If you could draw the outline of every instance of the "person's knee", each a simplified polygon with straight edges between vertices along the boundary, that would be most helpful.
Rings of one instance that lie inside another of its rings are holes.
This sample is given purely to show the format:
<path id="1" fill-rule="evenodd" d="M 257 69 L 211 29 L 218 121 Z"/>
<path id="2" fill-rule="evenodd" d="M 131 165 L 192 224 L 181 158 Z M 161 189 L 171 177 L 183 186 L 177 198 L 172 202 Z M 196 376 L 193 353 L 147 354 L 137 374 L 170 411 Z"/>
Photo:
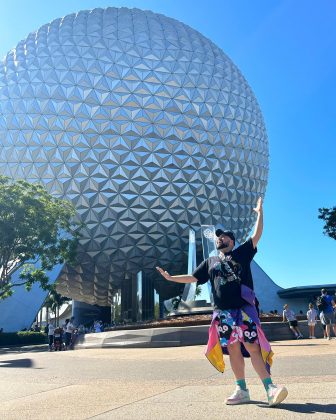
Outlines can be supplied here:
<path id="1" fill-rule="evenodd" d="M 231 355 L 240 354 L 241 352 L 240 343 L 238 342 L 232 344 L 228 344 L 227 348 L 230 356 Z"/>
<path id="2" fill-rule="evenodd" d="M 246 349 L 250 355 L 251 356 L 261 354 L 261 352 L 259 344 L 249 344 L 245 343 L 244 345 Z"/>

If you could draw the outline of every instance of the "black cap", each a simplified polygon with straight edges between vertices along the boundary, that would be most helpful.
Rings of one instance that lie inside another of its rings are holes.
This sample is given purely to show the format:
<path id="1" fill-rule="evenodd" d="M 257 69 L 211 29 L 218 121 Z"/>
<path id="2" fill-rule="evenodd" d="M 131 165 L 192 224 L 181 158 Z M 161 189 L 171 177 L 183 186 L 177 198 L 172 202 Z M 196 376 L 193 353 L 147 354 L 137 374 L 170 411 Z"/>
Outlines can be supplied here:
<path id="1" fill-rule="evenodd" d="M 215 234 L 218 237 L 222 235 L 228 236 L 231 239 L 235 242 L 235 237 L 233 232 L 228 230 L 224 230 L 220 228 L 218 229 L 216 229 Z"/>

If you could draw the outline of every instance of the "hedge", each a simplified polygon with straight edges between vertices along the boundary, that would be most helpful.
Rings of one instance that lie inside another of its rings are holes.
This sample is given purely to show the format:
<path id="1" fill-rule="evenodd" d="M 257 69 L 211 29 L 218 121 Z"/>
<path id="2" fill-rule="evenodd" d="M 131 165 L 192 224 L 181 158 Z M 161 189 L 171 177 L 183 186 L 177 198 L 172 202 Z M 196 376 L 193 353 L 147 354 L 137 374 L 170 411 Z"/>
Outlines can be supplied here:
<path id="1" fill-rule="evenodd" d="M 47 336 L 45 333 L 39 332 L 25 331 L 21 331 L 16 333 L 6 333 L 4 332 L 0 333 L 0 346 L 17 345 L 43 344 L 47 343 Z"/>

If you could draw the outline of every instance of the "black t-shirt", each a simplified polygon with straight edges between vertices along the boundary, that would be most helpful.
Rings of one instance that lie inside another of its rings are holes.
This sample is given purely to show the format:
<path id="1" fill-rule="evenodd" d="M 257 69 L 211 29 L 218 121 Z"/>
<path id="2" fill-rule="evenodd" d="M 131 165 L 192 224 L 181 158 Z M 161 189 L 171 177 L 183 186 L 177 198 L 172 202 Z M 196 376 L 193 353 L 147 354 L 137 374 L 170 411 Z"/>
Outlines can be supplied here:
<path id="1" fill-rule="evenodd" d="M 240 308 L 247 303 L 241 296 L 241 285 L 243 284 L 253 289 L 253 282 L 250 264 L 258 249 L 253 247 L 254 246 L 251 238 L 230 253 L 226 254 L 224 260 L 218 256 L 210 257 L 201 263 L 195 270 L 192 275 L 198 280 L 197 284 L 205 284 L 210 278 L 215 307 L 222 310 L 227 309 L 235 309 Z"/>

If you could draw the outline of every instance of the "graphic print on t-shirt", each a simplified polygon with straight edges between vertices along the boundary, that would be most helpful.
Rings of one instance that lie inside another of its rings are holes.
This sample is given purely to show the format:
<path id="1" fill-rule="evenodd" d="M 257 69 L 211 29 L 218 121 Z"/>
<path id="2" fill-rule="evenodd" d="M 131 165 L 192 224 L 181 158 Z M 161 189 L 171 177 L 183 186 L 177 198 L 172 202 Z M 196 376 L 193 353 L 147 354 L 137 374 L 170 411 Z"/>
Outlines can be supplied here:
<path id="1" fill-rule="evenodd" d="M 241 274 L 242 268 L 240 264 L 228 257 L 220 261 L 218 261 L 214 264 L 213 269 L 214 282 L 217 287 L 223 286 L 230 282 L 235 281 L 239 283 L 241 282 Z"/>

